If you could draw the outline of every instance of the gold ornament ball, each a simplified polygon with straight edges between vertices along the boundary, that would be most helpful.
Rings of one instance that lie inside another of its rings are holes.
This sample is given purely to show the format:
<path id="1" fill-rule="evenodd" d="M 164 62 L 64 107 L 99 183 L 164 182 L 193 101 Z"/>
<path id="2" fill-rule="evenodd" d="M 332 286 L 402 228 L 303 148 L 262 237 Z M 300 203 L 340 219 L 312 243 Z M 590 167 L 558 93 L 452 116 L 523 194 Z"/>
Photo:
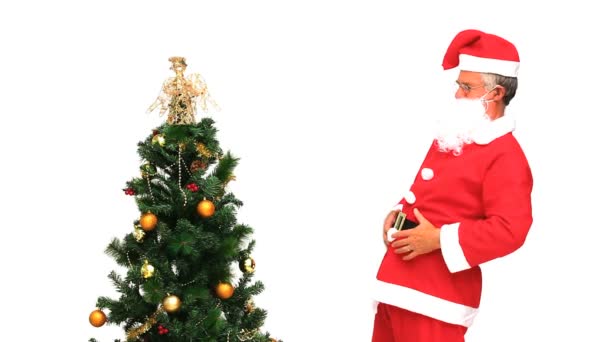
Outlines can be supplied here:
<path id="1" fill-rule="evenodd" d="M 132 234 L 134 238 L 137 242 L 142 242 L 145 236 L 145 232 L 141 227 L 136 225 Z"/>
<path id="2" fill-rule="evenodd" d="M 148 260 L 145 260 L 140 270 L 143 277 L 147 279 L 153 276 L 155 272 L 154 266 L 148 263 Z"/>
<path id="3" fill-rule="evenodd" d="M 146 163 L 142 165 L 141 164 L 140 169 L 142 177 L 146 178 L 152 176 L 154 176 L 157 172 L 156 167 L 149 163 Z"/>
<path id="4" fill-rule="evenodd" d="M 89 316 L 89 321 L 91 325 L 95 327 L 99 327 L 103 326 L 106 322 L 107 318 L 104 312 L 98 309 L 92 311 Z"/>
<path id="5" fill-rule="evenodd" d="M 247 257 L 241 260 L 240 259 L 239 266 L 240 270 L 245 273 L 252 273 L 255 271 L 255 267 L 256 265 L 254 259 L 250 257 Z"/>
<path id="6" fill-rule="evenodd" d="M 181 302 L 180 298 L 175 295 L 170 295 L 166 297 L 165 297 L 163 301 L 163 307 L 165 311 L 171 313 L 175 312 L 179 310 L 181 306 Z"/>
<path id="7" fill-rule="evenodd" d="M 216 289 L 216 293 L 219 298 L 224 299 L 226 299 L 231 298 L 234 292 L 234 288 L 231 284 L 227 283 L 220 282 L 217 286 Z"/>
<path id="8" fill-rule="evenodd" d="M 245 307 L 245 311 L 248 313 L 252 313 L 255 309 L 255 305 L 252 299 L 248 299 L 246 302 Z"/>
<path id="9" fill-rule="evenodd" d="M 210 201 L 206 199 L 200 201 L 197 206 L 197 210 L 198 214 L 205 218 L 211 217 L 214 214 L 215 210 L 215 205 Z"/>
<path id="10" fill-rule="evenodd" d="M 158 221 L 157 216 L 150 212 L 148 212 L 141 215 L 139 225 L 140 223 L 141 228 L 146 231 L 151 231 L 155 229 Z"/>
<path id="11" fill-rule="evenodd" d="M 153 144 L 157 143 L 158 144 L 162 147 L 165 145 L 165 139 L 163 135 L 161 134 L 157 134 L 153 136 L 152 141 Z"/>

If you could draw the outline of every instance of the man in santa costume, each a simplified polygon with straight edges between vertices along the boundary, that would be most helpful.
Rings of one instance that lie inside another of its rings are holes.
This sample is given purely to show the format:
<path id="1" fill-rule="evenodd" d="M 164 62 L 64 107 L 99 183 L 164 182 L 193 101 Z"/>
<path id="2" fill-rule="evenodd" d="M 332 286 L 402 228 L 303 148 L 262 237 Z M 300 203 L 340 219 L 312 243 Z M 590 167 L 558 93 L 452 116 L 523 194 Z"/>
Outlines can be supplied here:
<path id="1" fill-rule="evenodd" d="M 478 311 L 482 286 L 481 264 L 507 255 L 522 247 L 532 223 L 531 196 L 533 179 L 526 156 L 513 134 L 514 120 L 505 113 L 505 109 L 516 93 L 519 56 L 515 46 L 503 38 L 477 30 L 465 30 L 456 35 L 447 49 L 443 62 L 443 69 L 459 68 L 455 98 L 439 124 L 436 136 L 409 190 L 384 221 L 384 238 L 387 248 L 372 289 L 377 304 L 372 342 L 462 342 Z"/>

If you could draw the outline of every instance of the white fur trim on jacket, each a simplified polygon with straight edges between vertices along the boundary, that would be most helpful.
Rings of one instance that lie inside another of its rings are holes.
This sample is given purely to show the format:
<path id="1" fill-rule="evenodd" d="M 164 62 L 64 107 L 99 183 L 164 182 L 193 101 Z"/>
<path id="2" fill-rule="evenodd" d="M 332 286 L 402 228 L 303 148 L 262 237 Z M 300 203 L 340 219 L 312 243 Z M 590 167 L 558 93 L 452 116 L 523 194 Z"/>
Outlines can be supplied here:
<path id="1" fill-rule="evenodd" d="M 471 268 L 465 257 L 459 242 L 459 227 L 460 223 L 455 223 L 453 224 L 443 225 L 440 230 L 440 240 L 442 256 L 450 272 L 454 273 Z"/>
<path id="2" fill-rule="evenodd" d="M 379 302 L 395 306 L 439 320 L 449 323 L 469 327 L 471 326 L 478 311 L 478 309 L 446 300 L 409 288 L 377 280 L 373 287 L 373 298 Z"/>

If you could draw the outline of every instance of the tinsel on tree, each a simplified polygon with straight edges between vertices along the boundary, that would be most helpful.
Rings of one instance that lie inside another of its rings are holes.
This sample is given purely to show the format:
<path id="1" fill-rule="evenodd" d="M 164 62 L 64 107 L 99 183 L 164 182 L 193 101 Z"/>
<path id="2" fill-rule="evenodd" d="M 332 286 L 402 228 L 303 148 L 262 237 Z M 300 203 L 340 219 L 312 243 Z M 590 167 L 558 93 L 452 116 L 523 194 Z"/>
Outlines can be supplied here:
<path id="1" fill-rule="evenodd" d="M 237 221 L 237 210 L 243 203 L 227 189 L 227 184 L 235 179 L 234 172 L 238 159 L 229 152 L 223 152 L 217 139 L 213 120 L 209 116 L 196 121 L 196 112 L 201 111 L 207 112 L 209 105 L 217 106 L 211 98 L 204 80 L 197 74 L 185 75 L 186 62 L 184 57 L 169 58 L 176 76 L 165 79 L 159 96 L 148 110 L 152 112 L 157 109 L 168 119 L 137 145 L 137 151 L 141 159 L 140 176 L 128 180 L 123 190 L 126 196 L 132 196 L 141 215 L 135 218 L 132 226 L 122 239 L 114 238 L 104 251 L 126 270 L 124 276 L 114 271 L 108 275 L 120 296 L 116 299 L 108 296 L 99 297 L 89 317 L 90 324 L 96 327 L 114 323 L 124 328 L 125 336 L 114 341 L 177 341 L 181 342 L 194 341 L 275 341 L 268 333 L 261 330 L 267 315 L 266 310 L 255 306 L 253 298 L 264 290 L 263 282 L 252 280 L 255 270 L 253 228 Z"/>

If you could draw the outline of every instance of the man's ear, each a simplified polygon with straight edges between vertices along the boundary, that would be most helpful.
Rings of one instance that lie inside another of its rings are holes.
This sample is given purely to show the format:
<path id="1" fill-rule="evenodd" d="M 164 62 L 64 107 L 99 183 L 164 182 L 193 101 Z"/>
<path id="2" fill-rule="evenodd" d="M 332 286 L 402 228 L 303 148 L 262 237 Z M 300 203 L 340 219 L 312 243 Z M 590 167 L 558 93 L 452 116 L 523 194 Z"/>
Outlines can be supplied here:
<path id="1" fill-rule="evenodd" d="M 496 88 L 491 91 L 489 95 L 491 95 L 491 97 L 490 99 L 496 102 L 502 101 L 506 93 L 506 91 L 504 87 L 500 86 L 496 86 Z"/>

